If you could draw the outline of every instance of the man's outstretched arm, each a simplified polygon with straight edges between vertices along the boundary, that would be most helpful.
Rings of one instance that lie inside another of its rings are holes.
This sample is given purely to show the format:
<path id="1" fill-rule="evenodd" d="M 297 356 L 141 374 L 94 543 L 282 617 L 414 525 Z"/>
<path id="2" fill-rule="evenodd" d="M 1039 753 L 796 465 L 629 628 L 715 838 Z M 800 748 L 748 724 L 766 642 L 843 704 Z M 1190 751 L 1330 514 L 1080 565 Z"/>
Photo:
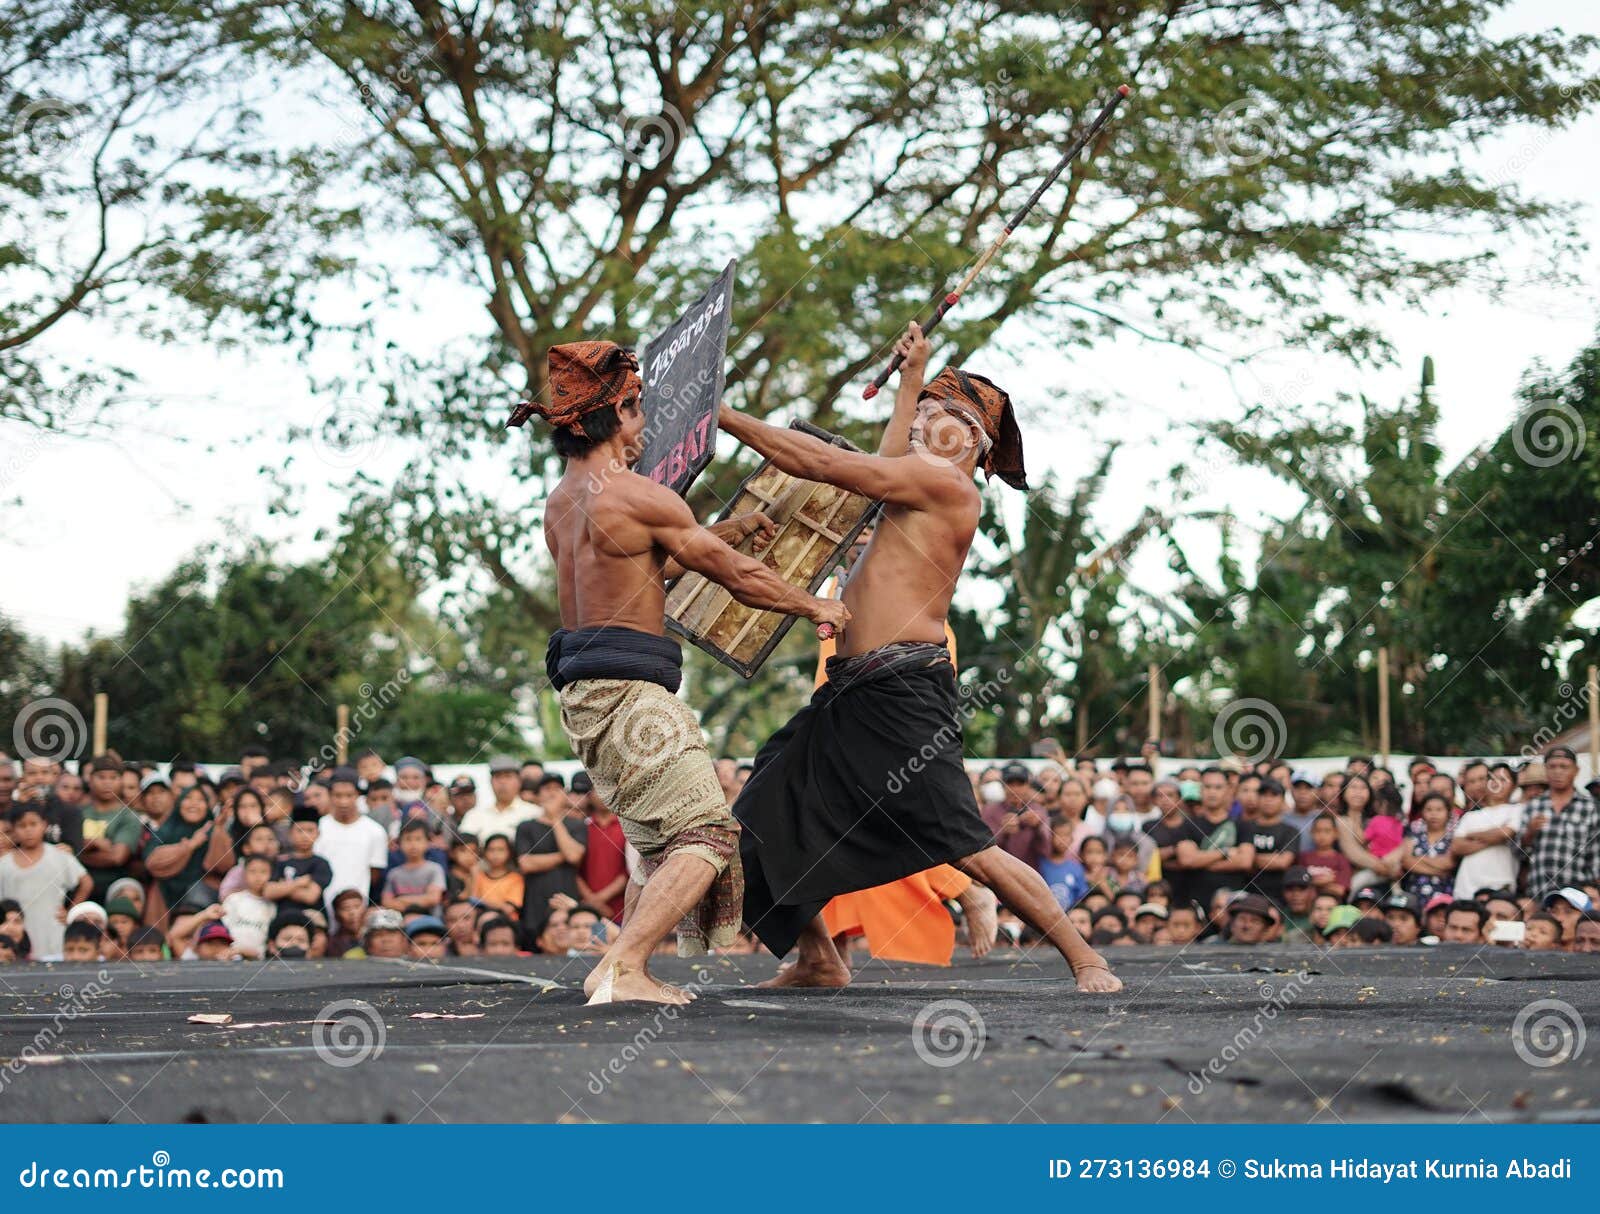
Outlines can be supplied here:
<path id="1" fill-rule="evenodd" d="M 895 346 L 895 352 L 903 358 L 892 414 L 885 428 L 877 454 L 886 457 L 902 456 L 908 453 L 910 430 L 922 392 L 931 346 L 918 324 L 913 322 Z"/>
<path id="2" fill-rule="evenodd" d="M 719 416 L 719 427 L 772 462 L 784 472 L 803 479 L 830 484 L 875 500 L 916 507 L 926 507 L 954 484 L 954 466 L 912 455 L 885 457 L 850 451 L 798 431 L 762 423 L 723 404 Z"/>
<path id="3" fill-rule="evenodd" d="M 841 630 L 850 617 L 842 602 L 818 598 L 787 582 L 762 562 L 739 553 L 705 527 L 700 527 L 685 503 L 669 490 L 654 486 L 645 520 L 654 543 L 683 568 L 699 573 L 728 590 L 735 599 L 746 606 L 800 616 Z"/>

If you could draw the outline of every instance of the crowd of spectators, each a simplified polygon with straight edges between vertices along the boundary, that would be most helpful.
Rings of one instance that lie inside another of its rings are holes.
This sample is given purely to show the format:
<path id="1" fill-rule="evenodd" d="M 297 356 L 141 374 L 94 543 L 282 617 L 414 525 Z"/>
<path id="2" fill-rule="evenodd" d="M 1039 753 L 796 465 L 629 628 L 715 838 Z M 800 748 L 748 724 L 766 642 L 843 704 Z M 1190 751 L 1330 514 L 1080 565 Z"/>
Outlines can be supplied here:
<path id="1" fill-rule="evenodd" d="M 1156 753 L 1103 770 L 1091 759 L 1049 764 L 1036 771 L 1017 761 L 975 774 L 975 786 L 985 819 L 1000 845 L 1037 867 L 1079 930 L 1097 946 L 1291 943 L 1335 947 L 1464 943 L 1543 950 L 1600 952 L 1600 782 L 1579 788 L 1577 755 L 1568 747 L 1556 746 L 1517 765 L 1473 759 L 1458 762 L 1454 770 L 1419 756 L 1400 774 L 1361 756 L 1318 778 L 1276 760 L 1248 764 L 1233 756 L 1208 765 L 1185 763 L 1158 777 Z M 1030 943 L 1022 924 L 1004 915 L 1001 926 L 1019 943 Z"/>
<path id="2" fill-rule="evenodd" d="M 105 753 L 69 769 L 49 760 L 0 758 L 0 961 L 316 958 L 410 958 L 601 953 L 615 935 L 636 863 L 617 819 L 581 770 L 568 781 L 536 760 L 491 759 L 486 790 L 465 774 L 441 784 L 423 760 L 362 751 L 350 766 L 311 774 L 254 746 L 216 775 L 181 759 L 162 767 Z M 1420 757 L 1400 776 L 1362 756 L 1318 779 L 1272 760 L 1250 765 L 1233 756 L 1205 766 L 1145 756 L 1107 764 L 1086 758 L 1031 767 L 1017 761 L 972 772 L 974 793 L 997 844 L 1037 868 L 1081 932 L 1097 946 L 1292 943 L 1337 947 L 1458 943 L 1600 953 L 1600 818 L 1595 787 L 1578 788 L 1576 755 L 1557 746 L 1517 766 L 1468 759 L 1452 773 Z M 750 769 L 724 757 L 717 776 L 731 803 Z M 1002 911 L 1001 928 L 1016 945 L 1033 944 L 1020 922 Z"/>

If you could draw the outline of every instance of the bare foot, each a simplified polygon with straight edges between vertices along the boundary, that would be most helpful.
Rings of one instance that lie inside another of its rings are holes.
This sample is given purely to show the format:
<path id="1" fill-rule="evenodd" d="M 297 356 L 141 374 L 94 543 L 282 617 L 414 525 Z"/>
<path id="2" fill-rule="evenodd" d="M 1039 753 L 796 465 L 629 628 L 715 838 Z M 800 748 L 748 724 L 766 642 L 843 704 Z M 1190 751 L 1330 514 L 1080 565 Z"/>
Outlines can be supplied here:
<path id="1" fill-rule="evenodd" d="M 994 946 L 998 936 L 997 898 L 986 886 L 973 882 L 957 900 L 963 911 L 967 926 L 968 944 L 975 959 L 982 959 Z"/>
<path id="2" fill-rule="evenodd" d="M 1102 958 L 1096 956 L 1094 960 L 1076 967 L 1073 971 L 1080 993 L 1113 993 L 1123 989 L 1123 984 L 1110 970 Z"/>
<path id="3" fill-rule="evenodd" d="M 681 1005 L 689 1002 L 690 997 L 683 991 L 667 987 L 642 970 L 630 970 L 614 964 L 605 964 L 596 971 L 601 976 L 587 1003 L 587 1007 L 627 1001 L 640 1001 L 664 1004 Z"/>
<path id="4" fill-rule="evenodd" d="M 851 971 L 847 966 L 836 964 L 799 962 L 782 967 L 776 976 L 757 985 L 763 988 L 804 987 L 845 987 L 851 980 Z"/>

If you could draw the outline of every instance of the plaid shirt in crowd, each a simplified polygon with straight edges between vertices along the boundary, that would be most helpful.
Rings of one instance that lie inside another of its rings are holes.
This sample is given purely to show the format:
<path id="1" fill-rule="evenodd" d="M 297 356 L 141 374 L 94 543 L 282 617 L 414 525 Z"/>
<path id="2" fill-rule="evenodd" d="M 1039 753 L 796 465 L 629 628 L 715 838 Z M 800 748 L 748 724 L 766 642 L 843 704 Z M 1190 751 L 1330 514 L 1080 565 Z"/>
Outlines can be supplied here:
<path id="1" fill-rule="evenodd" d="M 1581 789 L 1575 789 L 1571 799 L 1563 810 L 1556 812 L 1548 793 L 1526 802 L 1524 820 L 1543 813 L 1548 820 L 1529 848 L 1528 894 L 1541 902 L 1546 895 L 1562 887 L 1577 885 L 1600 878 L 1600 809 L 1593 797 Z"/>

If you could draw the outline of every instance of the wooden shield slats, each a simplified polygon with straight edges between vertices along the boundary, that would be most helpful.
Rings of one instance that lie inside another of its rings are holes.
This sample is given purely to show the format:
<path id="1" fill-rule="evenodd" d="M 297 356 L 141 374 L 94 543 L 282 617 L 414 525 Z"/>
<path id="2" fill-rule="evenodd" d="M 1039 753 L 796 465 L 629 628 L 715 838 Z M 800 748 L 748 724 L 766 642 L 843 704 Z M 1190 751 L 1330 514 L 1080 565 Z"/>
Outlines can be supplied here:
<path id="1" fill-rule="evenodd" d="M 868 499 L 828 485 L 794 478 L 765 462 L 746 478 L 721 517 L 725 518 L 758 510 L 765 511 L 779 528 L 776 538 L 758 556 L 787 582 L 814 592 L 836 567 L 878 507 Z M 796 618 L 749 608 L 735 601 L 726 590 L 693 573 L 681 577 L 668 592 L 666 625 L 748 679 L 756 674 Z M 795 423 L 794 427 L 845 447 L 851 445 L 807 423 Z M 751 552 L 749 539 L 740 545 L 740 551 Z"/>

